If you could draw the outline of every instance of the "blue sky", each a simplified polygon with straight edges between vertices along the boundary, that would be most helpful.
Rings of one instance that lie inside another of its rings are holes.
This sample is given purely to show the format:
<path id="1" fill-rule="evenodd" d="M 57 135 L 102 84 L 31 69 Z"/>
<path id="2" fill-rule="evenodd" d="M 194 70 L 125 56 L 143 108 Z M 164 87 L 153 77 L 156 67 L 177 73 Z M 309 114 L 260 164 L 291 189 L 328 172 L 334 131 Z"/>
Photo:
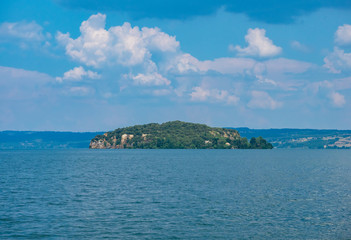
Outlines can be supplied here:
<path id="1" fill-rule="evenodd" d="M 223 127 L 351 129 L 351 1 L 301 1 L 254 0 L 246 1 L 188 1 L 92 0 L 33 0 L 0 1 L 0 130 L 38 130 L 103 131 L 136 124 L 181 120 Z"/>

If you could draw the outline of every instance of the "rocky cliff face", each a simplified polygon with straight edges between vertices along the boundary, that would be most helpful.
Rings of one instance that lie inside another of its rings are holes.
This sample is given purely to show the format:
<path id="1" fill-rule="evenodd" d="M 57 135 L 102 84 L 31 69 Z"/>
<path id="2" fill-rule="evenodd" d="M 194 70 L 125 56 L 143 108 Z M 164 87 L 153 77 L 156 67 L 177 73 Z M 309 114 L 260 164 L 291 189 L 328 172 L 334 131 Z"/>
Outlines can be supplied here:
<path id="1" fill-rule="evenodd" d="M 116 136 L 109 137 L 107 133 L 106 133 L 104 134 L 105 138 L 96 140 L 92 140 L 90 143 L 89 148 L 94 149 L 103 149 L 110 148 L 115 149 L 132 148 L 133 144 L 128 140 L 132 140 L 134 136 L 133 134 L 123 134 L 118 140 Z"/>

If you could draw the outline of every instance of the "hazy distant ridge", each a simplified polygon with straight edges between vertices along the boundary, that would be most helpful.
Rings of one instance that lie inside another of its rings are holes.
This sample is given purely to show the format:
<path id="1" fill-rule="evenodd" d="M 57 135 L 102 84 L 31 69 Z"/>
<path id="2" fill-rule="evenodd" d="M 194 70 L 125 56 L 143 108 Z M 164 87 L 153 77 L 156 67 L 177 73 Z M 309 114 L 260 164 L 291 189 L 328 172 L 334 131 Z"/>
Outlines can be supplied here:
<path id="1" fill-rule="evenodd" d="M 87 148 L 89 145 L 91 139 L 98 134 L 102 134 L 102 132 L 66 132 L 44 131 L 2 131 L 0 134 L 0 149 L 59 149 L 82 148 Z"/>
<path id="2" fill-rule="evenodd" d="M 271 143 L 277 148 L 310 148 L 314 149 L 327 148 L 351 148 L 351 130 L 329 130 L 321 129 L 323 130 L 313 129 L 259 129 L 239 128 L 235 128 L 239 132 L 241 136 L 249 138 L 253 136 L 261 136 Z"/>

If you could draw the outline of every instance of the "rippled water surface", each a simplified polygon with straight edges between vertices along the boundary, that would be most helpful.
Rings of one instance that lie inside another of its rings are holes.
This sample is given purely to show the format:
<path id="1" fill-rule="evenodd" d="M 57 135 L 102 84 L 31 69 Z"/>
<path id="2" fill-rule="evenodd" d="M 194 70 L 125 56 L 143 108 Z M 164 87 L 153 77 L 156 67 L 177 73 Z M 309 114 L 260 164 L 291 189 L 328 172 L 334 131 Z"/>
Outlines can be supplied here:
<path id="1" fill-rule="evenodd" d="M 0 238 L 7 239 L 183 239 L 351 239 L 351 150 L 51 150 L 31 150 L 29 151 L 0 151 Z"/>

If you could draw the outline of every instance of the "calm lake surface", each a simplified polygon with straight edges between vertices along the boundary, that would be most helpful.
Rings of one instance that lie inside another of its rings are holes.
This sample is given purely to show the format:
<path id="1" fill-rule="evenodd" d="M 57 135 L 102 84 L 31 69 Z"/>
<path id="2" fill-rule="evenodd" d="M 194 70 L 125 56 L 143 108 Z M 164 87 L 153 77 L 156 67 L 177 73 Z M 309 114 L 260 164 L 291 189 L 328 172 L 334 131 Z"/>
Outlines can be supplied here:
<path id="1" fill-rule="evenodd" d="M 5 239 L 351 239 L 351 150 L 290 150 L 286 149 L 262 150 L 79 150 L 48 150 L 0 151 L 0 238 Z"/>

